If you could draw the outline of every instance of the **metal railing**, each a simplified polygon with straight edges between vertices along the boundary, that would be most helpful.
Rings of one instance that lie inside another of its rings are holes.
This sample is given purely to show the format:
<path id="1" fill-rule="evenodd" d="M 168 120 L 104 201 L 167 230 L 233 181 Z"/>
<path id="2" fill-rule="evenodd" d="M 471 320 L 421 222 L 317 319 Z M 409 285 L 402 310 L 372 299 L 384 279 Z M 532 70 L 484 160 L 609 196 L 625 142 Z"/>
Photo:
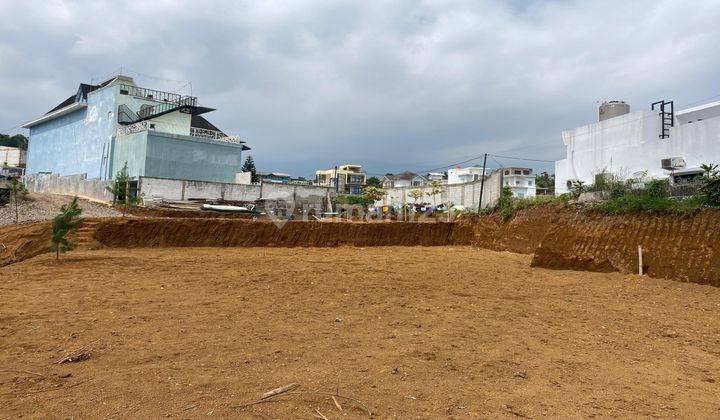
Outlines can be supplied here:
<path id="1" fill-rule="evenodd" d="M 196 102 L 196 97 L 184 96 L 179 94 L 173 93 L 138 87 L 136 86 L 122 84 L 120 87 L 120 93 L 123 94 L 160 102 L 167 102 L 178 103 L 184 98 L 191 98 Z"/>
<path id="2" fill-rule="evenodd" d="M 118 135 L 122 136 L 127 135 L 138 133 L 143 131 L 154 130 L 154 123 L 152 128 L 150 121 L 142 121 L 137 123 L 125 126 L 123 126 L 118 129 Z"/>
<path id="3" fill-rule="evenodd" d="M 238 136 L 229 136 L 219 131 L 192 127 L 191 126 L 189 136 L 235 144 L 241 144 L 245 142 Z M 118 129 L 118 135 L 121 136 L 129 135 L 145 131 L 156 131 L 156 125 L 152 121 L 146 120 L 127 126 L 123 126 Z"/>
<path id="4" fill-rule="evenodd" d="M 229 136 L 219 131 L 200 128 L 192 127 L 190 129 L 190 136 L 220 141 L 238 144 L 244 143 L 239 136 Z"/>

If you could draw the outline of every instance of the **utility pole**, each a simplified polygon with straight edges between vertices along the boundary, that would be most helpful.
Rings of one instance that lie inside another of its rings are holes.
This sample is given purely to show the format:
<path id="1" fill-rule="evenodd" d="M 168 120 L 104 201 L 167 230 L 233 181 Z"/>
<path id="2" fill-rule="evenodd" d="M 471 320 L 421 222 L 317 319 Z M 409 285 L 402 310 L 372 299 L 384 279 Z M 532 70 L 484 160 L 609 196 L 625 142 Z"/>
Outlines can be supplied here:
<path id="1" fill-rule="evenodd" d="M 485 153 L 484 156 L 483 164 L 483 168 L 481 182 L 481 186 L 479 202 L 478 213 L 481 211 L 482 207 L 483 194 L 484 190 L 485 177 L 486 169 L 487 153 Z"/>

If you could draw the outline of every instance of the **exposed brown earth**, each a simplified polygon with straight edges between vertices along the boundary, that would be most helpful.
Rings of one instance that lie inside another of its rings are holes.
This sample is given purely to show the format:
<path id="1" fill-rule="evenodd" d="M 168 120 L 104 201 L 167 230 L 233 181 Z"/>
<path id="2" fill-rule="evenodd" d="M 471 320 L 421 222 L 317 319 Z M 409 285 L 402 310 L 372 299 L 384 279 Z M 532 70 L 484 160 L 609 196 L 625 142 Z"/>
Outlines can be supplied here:
<path id="1" fill-rule="evenodd" d="M 720 212 L 713 210 L 704 210 L 691 215 L 680 216 L 676 215 L 632 215 L 612 216 L 596 214 L 568 214 L 560 218 L 551 226 L 539 247 L 535 251 L 534 266 L 551 268 L 602 271 L 638 272 L 638 244 L 643 248 L 643 273 L 653 277 L 720 286 Z"/>
<path id="2" fill-rule="evenodd" d="M 449 223 L 405 223 L 397 222 L 375 223 L 344 223 L 288 221 L 279 227 L 271 221 L 223 220 L 213 219 L 127 219 L 123 220 L 102 220 L 93 236 L 103 246 L 130 248 L 142 247 L 233 246 L 282 246 L 325 247 L 343 245 L 366 246 L 384 246 L 393 245 L 416 246 L 434 246 L 455 244 L 468 245 L 472 244 L 473 234 L 472 225 Z"/>
<path id="3" fill-rule="evenodd" d="M 333 392 L 360 400 L 377 417 L 599 417 L 674 416 L 690 418 L 720 417 L 720 288 L 610 273 L 591 273 L 530 268 L 530 255 L 502 253 L 466 247 L 341 247 L 337 248 L 190 248 L 108 249 L 70 252 L 57 263 L 50 253 L 0 269 L 0 417 L 61 418 L 128 418 L 189 417 L 309 418 L 318 411 L 329 418 L 368 417 L 356 402 L 340 398 L 341 412 L 331 398 L 305 391 Z M 263 392 L 294 382 L 301 384 L 297 390 L 269 402 L 239 409 L 233 407 L 258 399 Z M 71 351 L 87 345 L 88 360 L 58 365 L 54 363 Z"/>

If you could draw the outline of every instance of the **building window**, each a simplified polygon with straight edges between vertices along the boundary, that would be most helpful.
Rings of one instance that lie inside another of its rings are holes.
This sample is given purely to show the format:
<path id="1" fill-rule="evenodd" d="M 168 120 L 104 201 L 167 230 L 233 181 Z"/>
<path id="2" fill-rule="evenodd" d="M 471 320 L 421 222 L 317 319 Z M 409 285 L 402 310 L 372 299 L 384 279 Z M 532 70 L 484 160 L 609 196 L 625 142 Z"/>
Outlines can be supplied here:
<path id="1" fill-rule="evenodd" d="M 129 93 L 130 92 L 126 89 L 120 89 L 120 94 L 124 95 L 128 95 Z"/>
<path id="2" fill-rule="evenodd" d="M 517 175 L 521 175 L 522 173 L 522 171 L 518 170 L 514 170 L 514 174 Z"/>

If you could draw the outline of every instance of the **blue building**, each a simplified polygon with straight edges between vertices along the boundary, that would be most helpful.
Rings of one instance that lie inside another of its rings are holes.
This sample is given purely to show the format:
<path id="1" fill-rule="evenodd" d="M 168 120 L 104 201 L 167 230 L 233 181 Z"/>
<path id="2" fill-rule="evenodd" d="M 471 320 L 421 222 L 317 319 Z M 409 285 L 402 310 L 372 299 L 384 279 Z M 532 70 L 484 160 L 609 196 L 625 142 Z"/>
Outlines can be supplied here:
<path id="1" fill-rule="evenodd" d="M 137 87 L 131 77 L 118 76 L 97 85 L 80 84 L 77 92 L 44 115 L 21 126 L 30 130 L 26 173 L 52 172 L 62 175 L 86 173 L 88 178 L 112 179 L 127 162 L 130 177 L 146 176 L 203 181 L 234 182 L 236 173 L 241 171 L 243 150 L 250 150 L 239 137 L 227 135 L 201 116 L 215 109 L 200 106 L 195 97 Z"/>

